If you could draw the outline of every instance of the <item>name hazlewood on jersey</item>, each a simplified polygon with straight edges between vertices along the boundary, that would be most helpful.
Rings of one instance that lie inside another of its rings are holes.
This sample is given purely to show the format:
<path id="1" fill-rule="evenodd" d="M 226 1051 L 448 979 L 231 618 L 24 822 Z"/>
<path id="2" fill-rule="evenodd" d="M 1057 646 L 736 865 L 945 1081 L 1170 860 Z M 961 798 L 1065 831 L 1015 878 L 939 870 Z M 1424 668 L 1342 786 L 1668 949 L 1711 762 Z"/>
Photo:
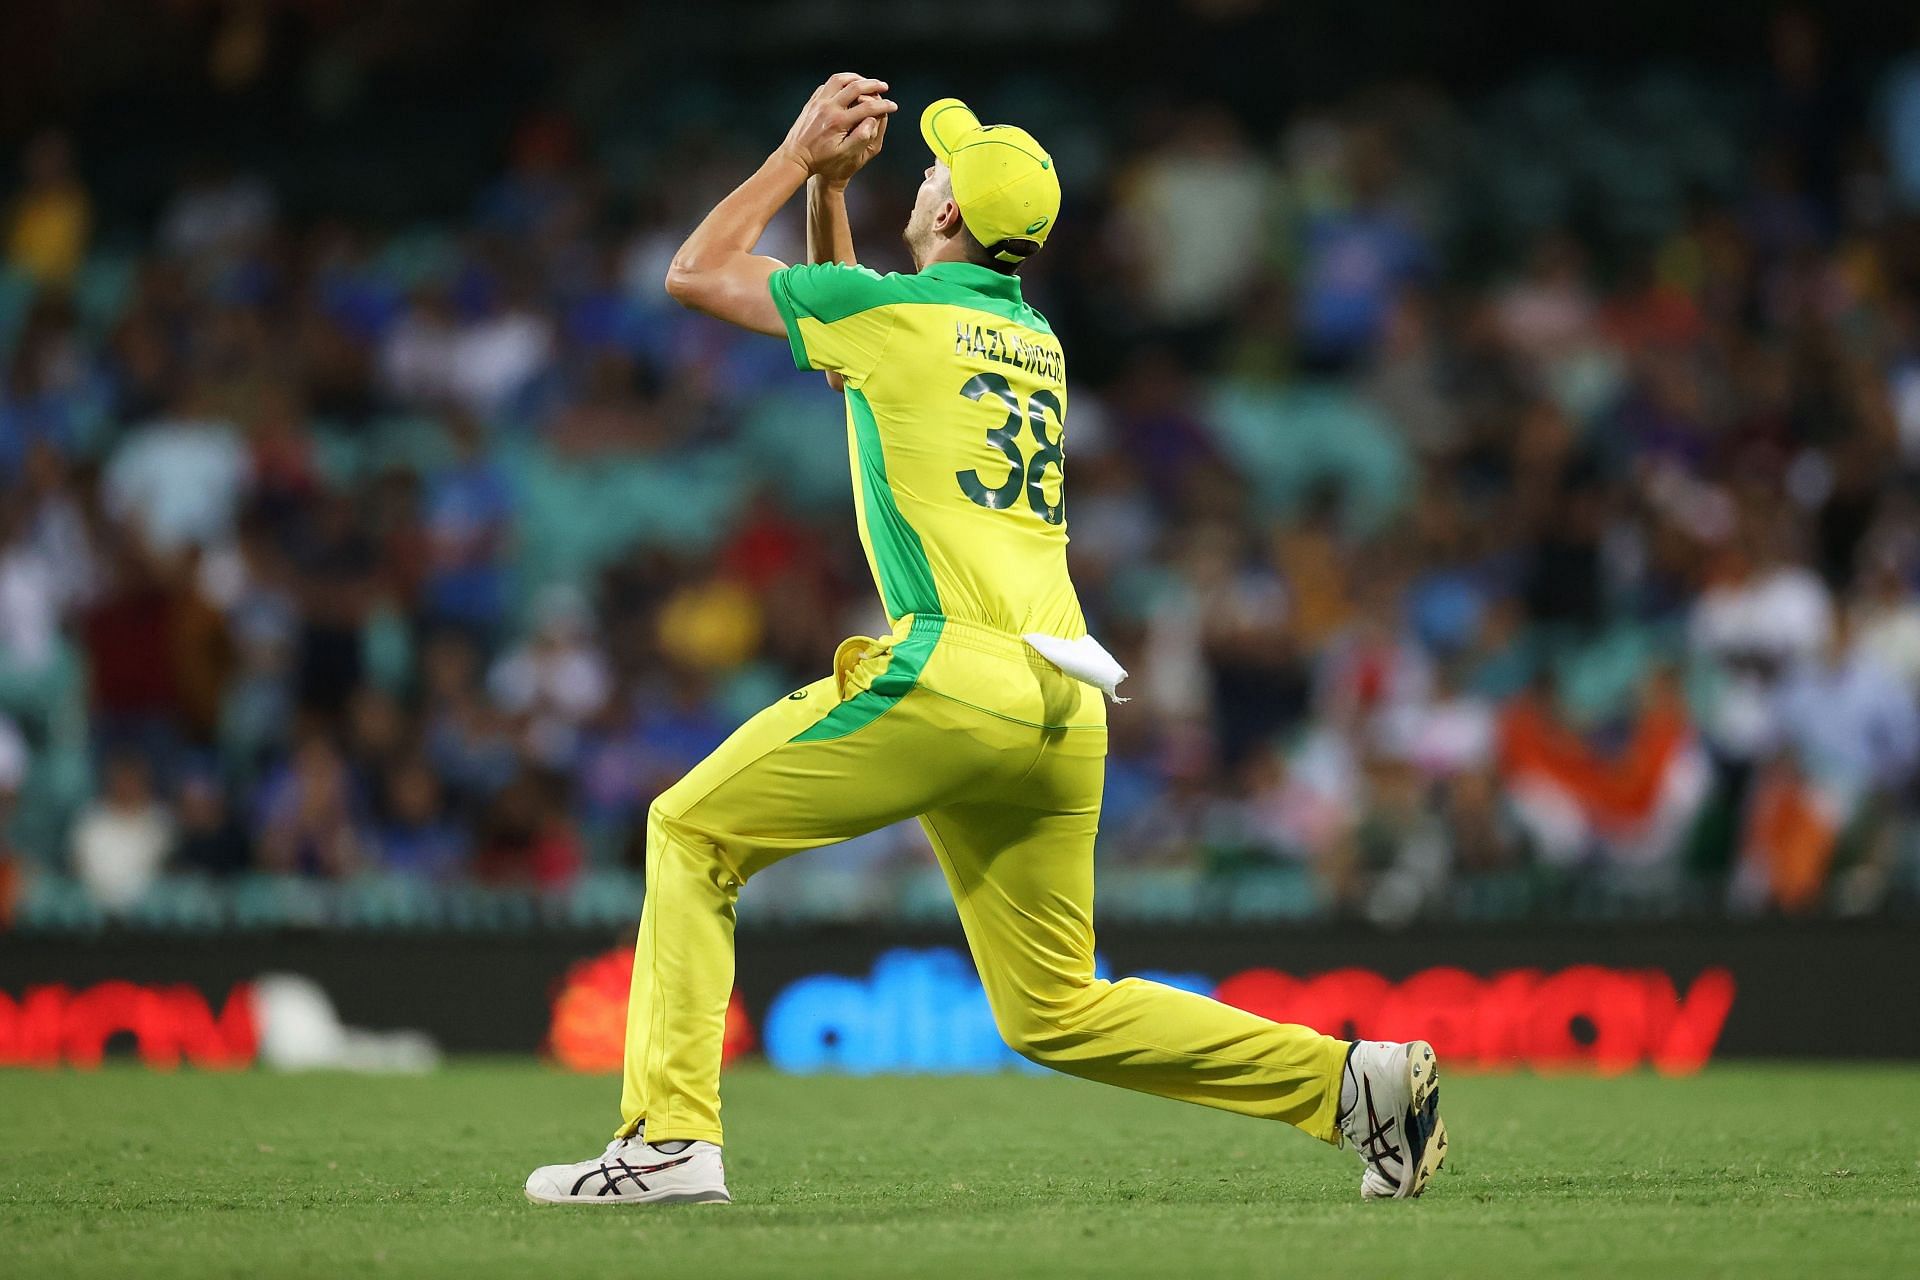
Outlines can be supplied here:
<path id="1" fill-rule="evenodd" d="M 1013 366 L 1058 384 L 1064 381 L 1063 355 L 1059 348 L 1043 345 L 1003 331 L 963 320 L 956 322 L 955 355 L 981 358 Z"/>

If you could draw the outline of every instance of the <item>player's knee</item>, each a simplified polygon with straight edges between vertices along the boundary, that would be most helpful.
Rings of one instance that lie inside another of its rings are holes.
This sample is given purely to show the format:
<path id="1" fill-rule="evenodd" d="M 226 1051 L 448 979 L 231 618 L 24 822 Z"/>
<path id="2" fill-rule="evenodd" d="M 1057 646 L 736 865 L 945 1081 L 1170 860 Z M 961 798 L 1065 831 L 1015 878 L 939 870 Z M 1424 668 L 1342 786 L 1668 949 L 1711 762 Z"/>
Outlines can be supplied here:
<path id="1" fill-rule="evenodd" d="M 1003 990 L 992 1003 L 996 1026 L 1008 1047 L 1028 1060 L 1058 1069 L 1085 1040 L 1080 1029 L 1109 984 L 1093 978 L 1091 974 L 1067 976 L 1056 973 L 1030 977 L 1016 989 Z"/>
<path id="2" fill-rule="evenodd" d="M 1001 1013 L 995 1021 L 1001 1036 L 1008 1047 L 1021 1056 L 1040 1065 L 1056 1065 L 1076 1039 L 1072 1033 L 1048 1011 L 1035 1008 L 1025 1008 L 1015 1012 Z"/>
<path id="3" fill-rule="evenodd" d="M 650 837 L 654 837 L 665 832 L 669 825 L 678 816 L 663 805 L 663 797 L 656 797 L 649 806 L 647 812 L 647 831 Z"/>
<path id="4" fill-rule="evenodd" d="M 1073 1038 L 1056 1026 L 1036 1023 L 1024 1025 L 1016 1029 L 1003 1029 L 1003 1038 L 1011 1049 L 1025 1059 L 1043 1066 L 1059 1067 L 1066 1058 Z"/>
<path id="5" fill-rule="evenodd" d="M 647 844 L 650 862 L 666 858 L 670 851 L 698 855 L 711 848 L 707 841 L 695 838 L 686 825 L 683 812 L 664 795 L 655 799 L 649 807 L 647 825 Z"/>
<path id="6" fill-rule="evenodd" d="M 700 807 L 698 795 L 684 794 L 677 785 L 659 794 L 648 807 L 647 833 L 650 844 L 663 839 L 671 840 L 676 843 L 707 844 L 716 834 L 711 811 Z"/>
<path id="7" fill-rule="evenodd" d="M 647 815 L 649 833 L 669 829 L 680 822 L 685 816 L 686 804 L 676 793 L 679 788 L 675 787 L 659 793 L 649 805 Z"/>
<path id="8" fill-rule="evenodd" d="M 724 839 L 689 819 L 684 809 L 672 803 L 670 791 L 649 805 L 646 846 L 650 884 L 655 875 L 686 876 L 713 882 L 731 890 L 744 883 L 744 876 L 736 871 L 737 864 L 724 847 Z"/>

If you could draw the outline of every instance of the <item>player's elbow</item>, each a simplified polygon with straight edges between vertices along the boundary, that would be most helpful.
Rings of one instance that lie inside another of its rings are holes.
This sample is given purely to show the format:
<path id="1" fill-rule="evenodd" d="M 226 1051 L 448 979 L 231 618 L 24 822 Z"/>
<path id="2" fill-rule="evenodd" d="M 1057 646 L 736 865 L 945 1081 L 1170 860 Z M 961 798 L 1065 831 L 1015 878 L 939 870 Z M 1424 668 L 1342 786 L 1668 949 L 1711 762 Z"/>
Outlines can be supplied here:
<path id="1" fill-rule="evenodd" d="M 665 279 L 665 289 L 669 297 L 683 306 L 699 310 L 706 283 L 703 273 L 677 255 L 668 269 Z"/>
<path id="2" fill-rule="evenodd" d="M 724 256 L 702 251 L 690 242 L 680 246 L 670 261 L 664 284 L 667 294 L 682 305 L 694 309 L 709 310 L 724 273 L 719 268 L 724 264 Z"/>
<path id="3" fill-rule="evenodd" d="M 696 261 L 684 249 L 673 259 L 664 282 L 667 295 L 684 307 L 760 333 L 775 335 L 783 333 L 783 325 L 764 283 L 764 277 L 745 256 L 712 255 Z"/>

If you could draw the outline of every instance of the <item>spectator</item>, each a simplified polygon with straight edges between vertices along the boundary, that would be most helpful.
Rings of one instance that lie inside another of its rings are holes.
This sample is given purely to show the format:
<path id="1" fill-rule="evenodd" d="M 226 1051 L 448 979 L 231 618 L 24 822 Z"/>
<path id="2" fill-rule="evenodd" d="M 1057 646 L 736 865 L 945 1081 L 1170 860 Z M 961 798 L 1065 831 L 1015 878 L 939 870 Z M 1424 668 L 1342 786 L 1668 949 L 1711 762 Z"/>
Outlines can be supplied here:
<path id="1" fill-rule="evenodd" d="M 256 519 L 243 523 L 233 564 L 235 582 L 229 587 L 226 617 L 234 653 L 234 667 L 221 710 L 223 745 L 239 775 L 251 780 L 267 755 L 280 744 L 294 709 L 293 675 L 300 628 L 299 603 L 294 591 L 294 577 L 288 558 L 264 524 Z"/>
<path id="2" fill-rule="evenodd" d="M 1255 811 L 1256 829 L 1266 847 L 1283 857 L 1305 863 L 1339 897 L 1353 900 L 1349 878 L 1353 836 L 1362 819 L 1365 796 L 1362 763 L 1350 737 L 1324 724 L 1313 723 L 1286 750 L 1257 754 L 1248 760 L 1248 775 Z"/>
<path id="3" fill-rule="evenodd" d="M 1407 632 L 1398 613 L 1398 586 L 1383 565 L 1362 574 L 1361 598 L 1349 625 L 1333 637 L 1320 653 L 1315 670 L 1314 705 L 1320 719 L 1370 744 L 1391 736 L 1395 724 L 1417 716 L 1430 699 L 1433 667 L 1427 654 Z"/>
<path id="4" fill-rule="evenodd" d="M 0 670 L 19 678 L 30 678 L 47 668 L 53 658 L 59 634 L 61 591 L 55 569 L 32 541 L 29 515 L 23 499 L 0 494 Z"/>
<path id="5" fill-rule="evenodd" d="M 1220 109 L 1203 107 L 1190 110 L 1177 123 L 1165 143 L 1139 162 L 1121 183 L 1121 212 L 1139 282 L 1142 310 L 1149 321 L 1166 330 L 1211 329 L 1223 322 L 1249 282 L 1249 257 L 1257 268 L 1270 217 L 1270 180 L 1266 167 L 1249 151 L 1234 120 Z"/>
<path id="6" fill-rule="evenodd" d="M 384 805 L 385 817 L 376 836 L 379 866 L 384 870 L 436 880 L 447 880 L 465 872 L 471 851 L 466 833 L 450 821 L 444 806 L 440 781 L 426 760 L 412 756 L 385 774 Z"/>
<path id="7" fill-rule="evenodd" d="M 56 457 L 94 444 L 110 409 L 110 383 L 79 329 L 71 302 L 62 295 L 44 294 L 35 299 L 5 361 L 0 381 L 0 468 L 28 467 L 35 453 L 53 451 Z M 45 462 L 34 468 L 44 478 Z"/>
<path id="8" fill-rule="evenodd" d="M 391 694 L 369 685 L 361 685 L 352 695 L 345 714 L 345 742 L 348 761 L 362 790 L 368 794 L 377 794 L 391 776 L 410 756 L 409 726 L 404 708 Z"/>
<path id="9" fill-rule="evenodd" d="M 1411 447 L 1423 457 L 1439 456 L 1446 461 L 1459 449 L 1463 398 L 1452 384 L 1454 375 L 1436 331 L 1435 299 L 1425 291 L 1411 288 L 1402 291 L 1387 318 L 1363 387 L 1369 398 L 1405 435 Z"/>
<path id="10" fill-rule="evenodd" d="M 485 422 L 520 406 L 520 398 L 548 368 L 554 354 L 554 326 L 519 284 L 503 291 L 489 283 L 481 288 L 476 315 L 463 320 L 445 284 L 435 281 L 420 290 L 404 318 L 389 334 L 380 360 L 390 389 L 401 400 L 423 407 L 455 406 Z"/>
<path id="11" fill-rule="evenodd" d="M 1381 715 L 1379 737 L 1387 751 L 1410 762 L 1424 779 L 1441 783 L 1492 767 L 1497 729 L 1495 708 L 1484 695 L 1466 686 L 1461 663 L 1456 661 L 1437 666 L 1431 698 L 1407 698 Z"/>
<path id="12" fill-rule="evenodd" d="M 1720 579 L 1698 598 L 1688 625 L 1692 647 L 1714 664 L 1722 683 L 1707 730 L 1716 747 L 1734 760 L 1750 760 L 1772 746 L 1776 730 L 1773 691 L 1778 678 L 1787 670 L 1818 657 L 1828 646 L 1833 626 L 1833 608 L 1828 590 L 1815 573 L 1791 559 L 1783 545 L 1789 535 L 1775 526 L 1751 527 L 1743 549 L 1723 556 Z"/>
<path id="13" fill-rule="evenodd" d="M 376 549 L 358 522 L 355 505 L 344 495 L 330 493 L 318 501 L 297 550 L 297 592 L 301 622 L 296 651 L 295 688 L 298 706 L 332 721 L 342 716 L 364 676 L 364 629 L 374 605 L 378 585 Z"/>
<path id="14" fill-rule="evenodd" d="M 588 735 L 576 771 L 585 813 L 607 822 L 632 822 L 643 828 L 645 806 L 723 742 L 732 726 L 714 712 L 711 697 L 698 677 L 677 681 L 654 696 L 632 695 L 611 701 L 596 730 Z"/>
<path id="15" fill-rule="evenodd" d="M 1441 817 L 1429 803 L 1418 771 L 1409 762 L 1386 753 L 1374 753 L 1366 760 L 1368 802 L 1349 840 L 1340 849 L 1338 859 L 1330 866 L 1337 898 L 1346 906 L 1377 924 L 1404 925 L 1440 899 L 1450 867 L 1450 850 Z"/>
<path id="16" fill-rule="evenodd" d="M 659 651 L 677 672 L 694 673 L 737 668 L 761 649 L 767 626 L 759 600 L 738 581 L 722 574 L 682 584 L 661 603 L 657 625 Z M 581 683 L 582 693 L 592 687 Z"/>
<path id="17" fill-rule="evenodd" d="M 1822 654 L 1800 662 L 1783 680 L 1777 695 L 1783 742 L 1806 774 L 1851 794 L 1904 787 L 1920 758 L 1920 708 L 1911 687 L 1858 640 L 1843 613 Z"/>
<path id="18" fill-rule="evenodd" d="M 177 806 L 178 824 L 169 864 L 176 869 L 219 877 L 231 876 L 250 869 L 252 861 L 248 840 L 232 813 L 221 780 L 208 772 L 190 773 L 180 784 Z"/>
<path id="19" fill-rule="evenodd" d="M 205 556 L 196 548 L 166 567 L 169 597 L 169 649 L 164 658 L 173 668 L 179 726 L 193 744 L 204 746 L 212 744 L 223 710 L 224 694 L 235 669 L 234 648 L 223 611 L 209 596 Z"/>
<path id="20" fill-rule="evenodd" d="M 505 614 L 507 580 L 503 560 L 508 549 L 513 502 L 508 480 L 497 462 L 485 453 L 482 430 L 471 417 L 457 414 L 448 419 L 456 454 L 452 464 L 427 476 L 424 519 L 428 545 L 429 566 L 425 588 L 428 616 L 437 623 L 467 630 L 477 638 L 489 640 Z"/>
<path id="21" fill-rule="evenodd" d="M 553 357 L 554 333 L 552 320 L 536 304 L 526 283 L 518 279 L 496 291 L 490 291 L 480 314 L 462 329 L 454 348 L 450 368 L 452 394 L 457 402 L 478 418 L 490 421 L 506 414 L 524 421 L 528 395 L 538 379 L 548 371 Z"/>
<path id="22" fill-rule="evenodd" d="M 50 130 L 33 137 L 22 156 L 23 186 L 7 216 L 6 255 L 11 266 L 46 284 L 63 287 L 72 281 L 85 256 L 92 225 L 92 203 L 75 170 L 71 144 L 65 134 Z"/>
<path id="23" fill-rule="evenodd" d="M 109 913 L 124 914 L 141 901 L 164 867 L 174 840 L 174 819 L 154 793 L 150 768 L 139 755 L 117 753 L 108 759 L 101 796 L 80 817 L 72 838 L 73 869 L 94 902 Z"/>
<path id="24" fill-rule="evenodd" d="M 1538 375 L 1548 375 L 1557 363 L 1580 354 L 1594 341 L 1599 309 L 1587 284 L 1585 257 L 1576 238 L 1563 232 L 1542 236 L 1533 248 L 1525 276 L 1503 290 L 1496 303 L 1499 323 L 1506 344 L 1531 364 Z"/>
<path id="25" fill-rule="evenodd" d="M 58 611 L 63 621 L 69 620 L 91 603 L 99 588 L 100 570 L 94 550 L 95 539 L 65 459 L 53 446 L 43 443 L 28 451 L 24 473 L 30 527 L 28 536 L 35 552 L 52 575 Z"/>
<path id="26" fill-rule="evenodd" d="M 164 762 L 177 754 L 182 739 L 183 707 L 176 666 L 170 659 L 176 651 L 175 611 L 177 602 L 165 577 L 165 567 L 125 536 L 109 550 L 114 563 L 101 597 L 83 619 L 80 630 L 94 710 L 96 736 L 111 744 L 138 745 L 151 761 Z"/>
<path id="27" fill-rule="evenodd" d="M 197 385 L 176 399 L 168 415 L 130 431 L 108 463 L 103 482 L 106 511 L 126 523 L 157 552 L 170 553 L 188 545 L 219 546 L 231 537 L 240 500 L 251 472 L 239 435 L 231 424 L 213 412 L 207 389 Z"/>
<path id="28" fill-rule="evenodd" d="M 259 861 L 264 868 L 280 873 L 339 878 L 358 870 L 367 855 L 367 841 L 352 780 L 336 747 L 322 732 L 309 732 L 296 748 L 291 762 L 266 783 L 259 822 Z"/>
<path id="29" fill-rule="evenodd" d="M 1314 368 L 1347 370 L 1376 346 L 1401 290 L 1426 278 L 1431 266 L 1425 237 L 1407 213 L 1397 206 L 1391 191 L 1397 161 L 1382 131 L 1359 128 L 1348 137 L 1346 161 L 1347 200 L 1343 206 L 1314 213 L 1305 222 L 1298 294 L 1299 326 L 1304 356 Z"/>
<path id="30" fill-rule="evenodd" d="M 436 280 L 417 287 L 404 314 L 388 331 L 380 356 L 380 365 L 387 391 L 400 402 L 431 408 L 453 400 L 459 333 L 452 301 L 444 282 Z"/>
<path id="31" fill-rule="evenodd" d="M 1806 911 L 1821 898 L 1844 836 L 1866 847 L 1859 855 L 1884 877 L 1887 834 L 1879 802 L 1907 787 L 1920 760 L 1920 706 L 1912 689 L 1856 639 L 1844 613 L 1821 655 L 1803 660 L 1783 679 L 1776 695 L 1784 754 L 1765 771 L 1756 789 L 1741 871 L 1734 887 L 1735 903 L 1750 909 L 1764 904 L 1793 912 Z"/>
<path id="32" fill-rule="evenodd" d="M 303 408 L 290 386 L 275 384 L 264 389 L 248 430 L 249 465 L 254 492 L 261 506 L 272 513 L 299 510 L 322 486 L 314 442 L 307 429 Z"/>
<path id="33" fill-rule="evenodd" d="M 578 874 L 583 858 L 580 839 L 564 808 L 564 786 L 557 775 L 524 772 L 499 793 L 491 807 L 473 870 L 482 882 L 542 889 L 562 889 Z"/>
<path id="34" fill-rule="evenodd" d="M 605 350 L 593 354 L 576 402 L 555 414 L 546 431 L 556 451 L 574 457 L 653 452 L 665 444 L 665 426 L 650 400 L 652 378 L 620 352 Z"/>
<path id="35" fill-rule="evenodd" d="M 577 755 L 581 728 L 601 710 L 611 691 L 610 672 L 591 632 L 591 618 L 583 597 L 570 587 L 549 587 L 537 603 L 534 633 L 526 642 L 505 654 L 488 675 L 488 688 L 494 703 L 513 720 L 526 757 L 552 768 L 564 767 Z"/>
<path id="36" fill-rule="evenodd" d="M 218 161 L 203 158 L 188 164 L 179 188 L 159 220 L 158 243 L 165 252 L 181 258 L 234 257 L 256 246 L 271 228 L 275 213 L 275 198 L 271 187 L 259 178 L 243 176 Z"/>
<path id="37" fill-rule="evenodd" d="M 1886 670 L 1899 677 L 1910 691 L 1920 691 L 1920 602 L 1911 594 L 1896 561 L 1883 557 L 1867 569 L 1854 609 L 1853 625 L 1860 649 Z"/>
<path id="38" fill-rule="evenodd" d="M 1266 565 L 1244 563 L 1240 530 L 1223 522 L 1196 527 L 1187 535 L 1182 575 L 1153 610 L 1146 637 L 1148 655 L 1143 692 L 1161 715 L 1183 721 L 1201 721 L 1216 706 L 1234 697 L 1233 684 L 1284 680 L 1287 676 L 1286 654 L 1274 643 L 1287 617 L 1287 595 L 1277 576 Z M 1273 709 L 1264 705 L 1245 708 L 1256 720 L 1234 735 L 1235 747 L 1248 746 L 1271 729 Z M 1216 683 L 1223 675 L 1228 688 Z"/>

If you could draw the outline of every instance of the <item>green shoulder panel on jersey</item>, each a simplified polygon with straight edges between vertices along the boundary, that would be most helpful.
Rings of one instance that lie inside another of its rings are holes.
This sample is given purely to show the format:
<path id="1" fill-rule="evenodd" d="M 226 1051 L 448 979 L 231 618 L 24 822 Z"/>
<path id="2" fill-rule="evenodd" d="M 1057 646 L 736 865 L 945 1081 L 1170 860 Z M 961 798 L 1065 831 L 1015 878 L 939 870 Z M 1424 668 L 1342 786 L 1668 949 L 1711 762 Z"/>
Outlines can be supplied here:
<path id="1" fill-rule="evenodd" d="M 795 364 L 800 370 L 812 370 L 799 321 L 805 318 L 829 325 L 869 310 L 892 305 L 945 305 L 981 311 L 1052 336 L 1048 320 L 1022 300 L 1018 279 L 984 267 L 963 263 L 940 263 L 914 275 L 895 273 L 884 276 L 862 267 L 831 263 L 788 266 L 769 276 L 769 291 L 785 326 Z"/>
<path id="2" fill-rule="evenodd" d="M 934 614 L 915 618 L 907 636 L 894 647 L 886 670 L 876 677 L 868 689 L 841 703 L 820 720 L 793 738 L 792 742 L 828 741 L 844 737 L 870 724 L 899 702 L 915 685 L 944 628 L 945 618 Z"/>
<path id="3" fill-rule="evenodd" d="M 963 307 L 998 316 L 1038 332 L 1053 336 L 1046 318 L 1023 301 L 1018 278 L 972 263 L 937 263 L 914 275 L 886 277 L 900 282 L 897 302 Z"/>
<path id="4" fill-rule="evenodd" d="M 795 265 L 777 270 L 768 278 L 771 297 L 784 322 L 796 366 L 802 370 L 811 370 L 799 322 L 804 317 L 829 325 L 860 313 L 901 301 L 897 274 L 884 277 L 866 268 L 835 263 Z"/>
<path id="5" fill-rule="evenodd" d="M 889 483 L 879 429 L 867 398 L 858 390 L 849 386 L 845 392 L 850 411 L 860 468 L 861 499 L 883 599 L 889 617 L 897 619 L 908 614 L 939 614 L 941 607 L 933 571 L 918 533 L 899 510 Z"/>

